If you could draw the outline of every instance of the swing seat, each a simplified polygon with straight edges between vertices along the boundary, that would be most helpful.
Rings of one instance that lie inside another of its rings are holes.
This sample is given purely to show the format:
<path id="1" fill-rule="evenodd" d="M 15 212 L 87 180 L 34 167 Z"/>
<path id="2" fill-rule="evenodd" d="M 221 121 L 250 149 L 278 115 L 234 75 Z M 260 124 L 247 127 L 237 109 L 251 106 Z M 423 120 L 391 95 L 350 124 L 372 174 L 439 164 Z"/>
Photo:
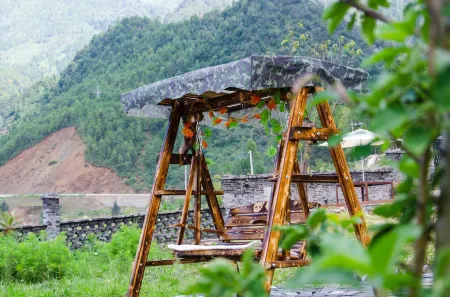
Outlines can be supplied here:
<path id="1" fill-rule="evenodd" d="M 223 257 L 235 260 L 239 260 L 242 254 L 249 249 L 254 249 L 255 253 L 255 258 L 259 258 L 262 253 L 262 242 L 264 238 L 264 234 L 267 224 L 267 202 L 259 202 L 248 205 L 234 208 L 229 211 L 229 215 L 225 221 L 225 228 L 223 232 L 219 234 L 219 240 L 208 240 L 204 241 L 199 245 L 190 245 L 186 244 L 180 245 L 175 245 L 171 244 L 167 247 L 172 250 L 175 256 L 181 259 L 187 259 L 200 258 L 205 259 L 219 257 Z M 294 245 L 290 251 L 283 251 L 279 250 L 277 258 L 281 259 L 302 260 L 306 258 L 305 241 L 300 241 Z M 303 224 L 305 221 L 305 216 L 298 201 L 290 200 L 290 224 Z M 310 209 L 321 205 L 310 203 Z"/>

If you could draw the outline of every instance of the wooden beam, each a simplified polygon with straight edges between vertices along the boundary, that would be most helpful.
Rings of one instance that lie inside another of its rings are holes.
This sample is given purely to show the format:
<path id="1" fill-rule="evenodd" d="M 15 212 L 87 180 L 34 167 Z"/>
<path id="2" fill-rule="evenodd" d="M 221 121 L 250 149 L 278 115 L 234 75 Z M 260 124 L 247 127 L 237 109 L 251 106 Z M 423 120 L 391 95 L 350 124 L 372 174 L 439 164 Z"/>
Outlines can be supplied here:
<path id="1" fill-rule="evenodd" d="M 308 217 L 309 213 L 309 208 L 306 190 L 305 188 L 305 184 L 302 182 L 298 182 L 296 183 L 299 197 L 298 197 L 306 218 Z M 300 167 L 298 163 L 298 160 L 296 160 L 294 166 L 293 172 L 299 175 L 300 175 L 301 172 Z M 294 180 L 294 175 L 293 178 Z"/>
<path id="2" fill-rule="evenodd" d="M 311 260 L 308 260 L 305 259 L 301 260 L 295 260 L 275 261 L 266 263 L 265 268 L 266 269 L 283 268 L 302 267 L 307 266 L 311 264 Z"/>
<path id="3" fill-rule="evenodd" d="M 284 222 L 286 214 L 286 206 L 290 193 L 290 185 L 299 142 L 298 140 L 291 140 L 284 138 L 285 144 L 281 156 L 279 176 L 274 188 L 273 194 L 270 200 L 270 207 L 268 215 L 268 225 L 264 237 L 261 260 L 261 263 L 264 267 L 267 263 L 276 261 L 279 242 L 281 234 L 279 230 L 273 230 L 274 226 L 280 225 Z M 297 94 L 290 113 L 287 130 L 290 131 L 292 127 L 300 126 L 303 120 L 308 94 L 308 88 L 302 88 Z M 266 290 L 269 292 L 272 284 L 274 269 L 270 267 L 266 272 L 267 279 L 265 285 Z"/>
<path id="4" fill-rule="evenodd" d="M 257 94 L 261 97 L 269 96 L 274 93 L 273 89 L 269 90 L 264 90 L 251 92 L 241 90 L 234 93 L 228 94 L 214 98 L 208 99 L 204 99 L 208 102 L 196 102 L 189 105 L 184 109 L 183 115 L 193 114 L 213 110 L 217 110 L 223 107 L 228 107 L 229 110 L 232 111 L 256 107 L 253 105 L 248 103 L 250 102 L 252 94 Z M 290 90 L 288 89 L 280 89 L 280 99 L 283 101 L 287 101 L 289 96 Z"/>
<path id="5" fill-rule="evenodd" d="M 343 150 L 340 144 L 338 144 L 334 147 L 329 147 L 330 152 L 333 160 L 346 203 L 350 216 L 360 215 L 361 220 L 361 224 L 355 224 L 354 227 L 357 238 L 361 241 L 363 245 L 368 246 L 370 239 L 360 205 L 358 198 Z M 336 127 L 332 114 L 332 112 L 328 102 L 325 102 L 318 105 L 317 106 L 318 113 L 323 127 L 328 128 L 335 129 Z"/>
<path id="6" fill-rule="evenodd" d="M 297 173 L 292 175 L 292 177 L 291 182 L 296 183 L 339 183 L 339 179 L 337 175 L 312 174 L 297 174 Z M 275 176 L 275 177 L 268 178 L 270 182 L 276 182 L 279 176 Z"/>
<path id="7" fill-rule="evenodd" d="M 181 107 L 178 102 L 174 102 L 172 111 L 169 119 L 169 123 L 161 150 L 160 156 L 155 174 L 149 205 L 145 218 L 141 235 L 140 240 L 133 265 L 130 283 L 127 295 L 127 297 L 138 297 L 142 283 L 142 281 L 144 276 L 145 268 L 156 223 L 157 216 L 159 211 L 161 199 L 161 195 L 156 195 L 156 191 L 164 189 L 165 185 L 171 157 L 180 121 Z"/>
<path id="8" fill-rule="evenodd" d="M 339 129 L 322 128 L 308 127 L 294 127 L 290 130 L 289 137 L 291 140 L 295 140 L 318 141 L 325 141 L 329 139 L 329 136 L 341 133 Z"/>
<path id="9" fill-rule="evenodd" d="M 201 191 L 202 169 L 202 162 L 203 156 L 200 150 L 197 150 L 196 155 L 196 163 L 197 161 L 196 170 L 196 193 L 194 203 L 194 214 L 193 216 L 195 229 L 194 232 L 194 244 L 199 245 L 201 241 L 201 230 L 200 232 L 201 226 Z"/>
<path id="10" fill-rule="evenodd" d="M 180 222 L 181 226 L 186 224 L 188 215 L 191 196 L 195 178 L 196 178 L 197 170 L 197 156 L 195 156 L 191 159 L 191 163 L 189 177 L 187 187 L 187 189 L 182 191 L 185 196 L 185 198 L 181 217 Z M 178 245 L 181 245 L 183 243 L 185 231 L 185 227 L 181 227 L 178 231 L 177 242 Z"/>
<path id="11" fill-rule="evenodd" d="M 202 262 L 206 262 L 212 259 L 210 258 L 196 258 L 198 259 L 192 258 L 194 259 L 177 259 L 159 260 L 147 261 L 146 264 L 146 266 L 162 266 L 178 264 L 190 264 Z"/>
<path id="12" fill-rule="evenodd" d="M 225 224 L 220 208 L 220 206 L 217 197 L 219 191 L 215 191 L 205 158 L 203 156 L 202 161 L 202 185 L 205 190 L 206 194 L 206 200 L 211 213 L 215 229 L 221 233 L 223 233 Z M 222 193 L 223 195 L 223 190 Z"/>
<path id="13" fill-rule="evenodd" d="M 156 191 L 157 196 L 158 195 L 165 196 L 185 196 L 186 194 L 186 190 L 178 190 L 176 189 L 172 190 L 168 189 L 170 190 L 162 190 Z M 214 195 L 224 195 L 224 191 L 222 190 L 215 190 L 213 191 Z M 200 191 L 201 195 L 208 195 L 209 193 L 208 191 L 204 190 Z M 196 195 L 197 191 L 192 191 L 191 193 L 192 195 Z"/>

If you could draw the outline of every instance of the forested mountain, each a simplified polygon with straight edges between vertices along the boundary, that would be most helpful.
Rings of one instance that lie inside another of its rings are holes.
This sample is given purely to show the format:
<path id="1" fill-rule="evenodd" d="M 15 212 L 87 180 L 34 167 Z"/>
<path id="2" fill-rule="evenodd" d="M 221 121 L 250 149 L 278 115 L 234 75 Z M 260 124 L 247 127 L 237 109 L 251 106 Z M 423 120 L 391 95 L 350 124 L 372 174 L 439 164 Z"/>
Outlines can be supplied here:
<path id="1" fill-rule="evenodd" d="M 88 46 L 76 54 L 75 58 L 63 72 L 57 83 L 43 83 L 29 94 L 36 103 L 33 112 L 17 114 L 17 119 L 9 135 L 0 137 L 0 164 L 5 162 L 25 148 L 31 146 L 50 133 L 67 126 L 75 126 L 87 145 L 86 158 L 94 164 L 107 166 L 114 169 L 136 188 L 150 185 L 165 126 L 163 121 L 125 117 L 119 100 L 120 94 L 142 85 L 200 68 L 227 62 L 256 54 L 272 53 L 285 54 L 281 42 L 293 24 L 302 23 L 304 29 L 318 41 L 330 39 L 336 42 L 338 35 L 343 35 L 360 45 L 364 44 L 358 35 L 340 28 L 337 35 L 330 38 L 321 19 L 323 7 L 312 0 L 244 0 L 221 12 L 208 13 L 202 18 L 194 16 L 188 20 L 174 23 L 164 23 L 144 17 L 127 18 L 110 27 L 106 32 L 94 37 Z M 234 173 L 248 173 L 248 152 L 250 148 L 260 152 L 253 155 L 257 173 L 267 171 L 271 162 L 264 154 L 265 140 L 255 128 L 241 128 L 229 132 L 215 131 L 206 155 L 214 162 L 219 155 L 222 163 L 210 165 L 213 174 Z M 340 110 L 347 115 L 340 117 L 343 126 L 351 117 L 348 110 Z M 363 47 L 361 52 L 368 53 L 372 49 Z M 300 48 L 298 54 L 305 53 L 305 49 Z"/>
<path id="2" fill-rule="evenodd" d="M 59 74 L 73 58 L 78 50 L 86 46 L 94 35 L 105 31 L 109 25 L 118 20 L 128 16 L 146 16 L 153 19 L 159 19 L 163 22 L 182 20 L 194 14 L 203 15 L 207 10 L 222 9 L 234 0 L 92 0 L 88 1 L 58 0 L 1 0 L 0 12 L 0 128 L 6 124 L 6 119 L 12 120 L 11 112 L 18 108 L 28 108 L 23 105 L 23 100 L 16 102 L 19 98 L 31 84 L 45 77 Z"/>

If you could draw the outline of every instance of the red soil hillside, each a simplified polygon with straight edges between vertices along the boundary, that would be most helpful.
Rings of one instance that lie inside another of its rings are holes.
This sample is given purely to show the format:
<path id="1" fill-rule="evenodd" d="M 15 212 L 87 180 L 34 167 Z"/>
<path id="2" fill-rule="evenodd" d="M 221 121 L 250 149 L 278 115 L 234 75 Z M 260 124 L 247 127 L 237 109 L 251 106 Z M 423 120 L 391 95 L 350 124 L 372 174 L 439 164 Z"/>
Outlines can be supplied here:
<path id="1" fill-rule="evenodd" d="M 69 193 L 131 193 L 133 192 L 115 172 L 107 168 L 98 167 L 88 164 L 85 160 L 85 145 L 73 126 L 56 132 L 45 139 L 36 145 L 24 151 L 4 165 L 0 167 L 0 194 L 25 194 L 50 192 Z"/>

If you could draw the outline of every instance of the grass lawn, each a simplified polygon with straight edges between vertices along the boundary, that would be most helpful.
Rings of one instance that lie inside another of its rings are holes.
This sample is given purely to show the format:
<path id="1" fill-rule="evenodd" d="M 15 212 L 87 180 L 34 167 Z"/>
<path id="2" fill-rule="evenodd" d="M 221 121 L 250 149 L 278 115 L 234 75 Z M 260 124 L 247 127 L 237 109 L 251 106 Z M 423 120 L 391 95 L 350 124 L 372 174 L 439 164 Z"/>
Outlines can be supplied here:
<path id="1" fill-rule="evenodd" d="M 13 297 L 117 297 L 126 295 L 130 277 L 131 265 L 139 236 L 139 231 L 135 228 L 114 236 L 111 243 L 96 243 L 84 250 L 70 253 L 70 259 L 60 264 L 64 269 L 64 275 L 58 279 L 54 277 L 44 277 L 41 281 L 27 282 L 16 276 L 8 281 L 2 276 L 1 272 L 7 270 L 4 246 L 2 259 L 2 248 L 0 239 L 0 280 L 0 296 Z M 173 296 L 180 295 L 184 287 L 194 282 L 198 276 L 198 268 L 207 263 L 154 267 L 147 267 L 140 297 L 158 296 Z M 274 285 L 282 284 L 294 274 L 299 268 L 290 268 L 288 269 L 277 269 L 275 274 Z M 150 258 L 155 259 L 171 259 L 171 253 L 163 248 L 153 246 Z M 21 252 L 25 254 L 17 256 L 16 263 L 27 261 L 19 259 L 28 258 L 30 254 L 39 252 L 32 244 Z M 366 215 L 366 220 L 369 226 L 383 221 L 376 216 Z M 43 268 L 37 265 L 25 268 L 36 274 L 43 273 Z M 35 263 L 41 259 L 35 259 L 27 263 Z M 345 217 L 344 213 L 339 215 Z M 46 263 L 40 265 L 51 265 Z"/>

